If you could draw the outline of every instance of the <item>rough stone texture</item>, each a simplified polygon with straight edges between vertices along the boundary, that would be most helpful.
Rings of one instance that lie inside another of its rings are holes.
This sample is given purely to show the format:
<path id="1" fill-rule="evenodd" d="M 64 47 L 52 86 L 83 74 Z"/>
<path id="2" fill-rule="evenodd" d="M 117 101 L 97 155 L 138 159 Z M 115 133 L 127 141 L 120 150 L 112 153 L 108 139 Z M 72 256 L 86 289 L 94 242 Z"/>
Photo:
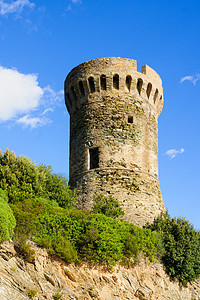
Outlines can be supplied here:
<path id="1" fill-rule="evenodd" d="M 163 93 L 162 82 L 158 74 L 152 69 L 146 65 L 142 67 L 142 73 L 137 72 L 136 60 L 110 57 L 92 60 L 75 67 L 68 75 L 65 82 L 65 93 L 66 105 L 70 115 L 70 186 L 77 189 L 79 203 L 77 207 L 91 210 L 93 194 L 103 193 L 107 196 L 111 194 L 120 201 L 125 212 L 125 219 L 141 226 L 148 222 L 152 222 L 157 215 L 164 210 L 164 206 L 158 180 L 158 127 L 157 120 L 163 106 Z M 90 169 L 90 149 L 98 147 L 99 163 L 97 167 Z"/>
<path id="2" fill-rule="evenodd" d="M 48 255 L 46 250 L 39 248 L 32 244 L 32 247 L 35 251 L 35 259 L 34 263 L 28 263 L 21 259 L 16 253 L 12 242 L 4 242 L 0 247 L 0 300 L 28 300 L 30 291 L 37 292 L 33 299 L 44 300 L 44 299 L 53 300 L 56 294 L 62 295 L 61 300 L 66 300 L 70 299 L 77 300 L 87 300 L 91 299 L 106 300 L 167 300 L 200 300 L 200 280 L 197 280 L 191 284 L 189 284 L 187 288 L 182 286 L 176 281 L 171 281 L 164 271 L 162 265 L 158 263 L 148 263 L 142 260 L 135 267 L 129 268 L 118 266 L 109 271 L 105 268 L 96 266 L 89 266 L 88 264 L 76 265 L 68 265 L 63 261 L 55 257 L 53 258 Z"/>

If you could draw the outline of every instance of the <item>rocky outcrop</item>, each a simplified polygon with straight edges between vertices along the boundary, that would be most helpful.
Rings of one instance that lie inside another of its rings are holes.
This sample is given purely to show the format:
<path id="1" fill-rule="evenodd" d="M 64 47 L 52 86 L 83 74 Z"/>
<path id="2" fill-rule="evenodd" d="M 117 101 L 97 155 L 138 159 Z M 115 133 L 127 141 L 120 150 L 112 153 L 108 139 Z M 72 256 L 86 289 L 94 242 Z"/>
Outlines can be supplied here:
<path id="1" fill-rule="evenodd" d="M 49 256 L 46 250 L 38 247 L 31 243 L 31 247 L 35 252 L 35 258 L 33 263 L 26 262 L 19 256 L 14 247 L 14 245 L 10 240 L 0 245 L 0 300 L 10 300 L 37 299 L 41 300 L 46 299 L 58 299 L 65 300 L 69 299 L 84 300 L 90 299 L 109 300 L 114 300 L 137 299 L 143 300 L 152 299 L 187 300 L 191 299 L 196 300 L 200 299 L 200 279 L 191 284 L 189 284 L 187 288 L 182 286 L 176 281 L 171 281 L 164 271 L 162 265 L 158 263 L 148 263 L 142 260 L 135 267 L 127 268 L 120 266 L 113 267 L 112 272 L 105 268 L 97 266 L 90 266 L 86 263 L 79 265 L 68 265 L 63 261 L 55 257 Z"/>

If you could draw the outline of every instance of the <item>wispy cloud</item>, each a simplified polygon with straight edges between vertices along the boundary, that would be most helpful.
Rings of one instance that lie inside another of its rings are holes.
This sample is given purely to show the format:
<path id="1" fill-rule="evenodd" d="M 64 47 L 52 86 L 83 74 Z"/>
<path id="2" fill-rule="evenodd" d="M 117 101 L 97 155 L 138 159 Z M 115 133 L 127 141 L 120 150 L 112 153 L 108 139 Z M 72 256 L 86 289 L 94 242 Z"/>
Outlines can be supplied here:
<path id="1" fill-rule="evenodd" d="M 67 9 L 66 7 L 65 11 L 71 11 L 72 9 L 73 4 L 81 4 L 82 2 L 82 0 L 70 0 L 70 4 L 68 4 Z"/>
<path id="2" fill-rule="evenodd" d="M 190 81 L 194 84 L 192 85 L 196 85 L 196 83 L 199 79 L 200 81 L 200 73 L 196 73 L 198 74 L 190 75 L 186 76 L 181 78 L 180 83 L 183 83 L 185 81 Z"/>
<path id="3" fill-rule="evenodd" d="M 32 117 L 28 114 L 18 119 L 16 122 L 24 126 L 25 127 L 30 127 L 31 129 L 43 126 L 51 122 L 50 119 L 49 119 L 42 117 Z"/>
<path id="4" fill-rule="evenodd" d="M 0 15 L 7 15 L 11 13 L 21 13 L 24 8 L 27 7 L 32 8 L 36 5 L 34 3 L 29 1 L 30 0 L 21 0 L 11 1 L 13 2 L 8 1 L 0 0 Z"/>
<path id="5" fill-rule="evenodd" d="M 171 159 L 175 158 L 178 154 L 182 154 L 185 150 L 182 148 L 178 150 L 174 149 L 170 149 L 165 152 L 165 156 L 166 155 Z"/>
<path id="6" fill-rule="evenodd" d="M 50 112 L 53 112 L 55 110 L 52 108 L 49 108 L 45 109 L 42 113 L 42 115 L 44 115 Z"/>
<path id="7" fill-rule="evenodd" d="M 49 86 L 49 85 L 43 88 L 39 86 L 37 74 L 25 74 L 21 73 L 14 69 L 10 69 L 2 67 L 0 67 L 0 123 L 9 121 L 16 122 L 26 127 L 36 128 L 50 123 L 51 121 L 47 116 L 48 112 L 53 112 L 55 107 L 59 105 L 63 99 L 63 91 L 61 90 L 57 92 Z"/>
<path id="8" fill-rule="evenodd" d="M 59 102 L 63 99 L 64 91 L 62 90 L 58 91 L 58 92 L 53 89 L 52 89 L 50 85 L 47 86 L 43 88 L 44 95 L 43 99 L 44 99 L 50 103 L 55 102 Z"/>

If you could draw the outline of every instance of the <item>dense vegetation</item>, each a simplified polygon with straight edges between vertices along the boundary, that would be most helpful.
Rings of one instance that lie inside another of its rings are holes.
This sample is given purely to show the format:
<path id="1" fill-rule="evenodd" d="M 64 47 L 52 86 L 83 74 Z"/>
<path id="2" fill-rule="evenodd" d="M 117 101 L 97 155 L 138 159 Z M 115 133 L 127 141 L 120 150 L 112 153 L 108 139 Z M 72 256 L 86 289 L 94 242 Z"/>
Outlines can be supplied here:
<path id="1" fill-rule="evenodd" d="M 156 219 L 152 225 L 146 226 L 150 229 L 159 233 L 163 243 L 164 251 L 162 256 L 162 260 L 165 266 L 167 273 L 172 277 L 176 277 L 185 284 L 199 277 L 200 273 L 200 232 L 195 230 L 189 222 L 183 218 L 171 218 L 167 212 Z"/>
<path id="2" fill-rule="evenodd" d="M 75 194 L 69 187 L 65 178 L 57 175 L 53 173 L 51 167 L 45 165 L 41 165 L 37 166 L 27 158 L 23 156 L 19 156 L 17 157 L 15 153 L 10 151 L 7 149 L 4 155 L 0 152 L 0 189 L 6 190 L 8 197 L 9 203 L 15 203 L 25 198 L 42 197 L 46 199 L 53 200 L 57 202 L 60 206 L 66 208 L 70 208 L 74 204 L 75 198 Z"/>
<path id="3" fill-rule="evenodd" d="M 85 211 L 79 211 L 74 208 L 76 194 L 68 187 L 66 179 L 53 173 L 50 167 L 41 165 L 37 166 L 25 157 L 18 157 L 8 149 L 4 154 L 0 154 L 0 242 L 6 239 L 13 238 L 20 252 L 28 262 L 34 262 L 34 252 L 27 243 L 27 239 L 32 239 L 40 245 L 47 248 L 51 254 L 56 254 L 68 262 L 79 262 L 84 260 L 111 265 L 120 263 L 128 265 L 135 262 L 139 257 L 144 256 L 150 260 L 161 259 L 165 266 L 166 270 L 171 277 L 176 277 L 185 284 L 197 278 L 200 273 L 200 233 L 193 228 L 189 222 L 181 218 L 173 219 L 167 214 L 163 214 L 152 224 L 142 229 L 117 218 L 123 215 L 119 202 L 112 197 L 107 198 L 103 195 L 95 195 L 93 213 Z"/>
<path id="4" fill-rule="evenodd" d="M 53 254 L 57 254 L 68 262 L 84 260 L 109 264 L 114 264 L 119 261 L 125 262 L 130 257 L 134 262 L 139 255 L 144 255 L 154 260 L 158 251 L 156 247 L 158 242 L 151 230 L 147 229 L 141 229 L 133 225 L 123 221 L 114 219 L 100 214 L 93 214 L 86 211 L 79 211 L 74 209 L 70 210 L 63 209 L 52 205 L 43 199 L 28 199 L 11 206 L 17 221 L 15 236 L 21 237 L 24 236 L 29 236 L 40 245 L 44 246 Z"/>
<path id="5" fill-rule="evenodd" d="M 15 218 L 11 209 L 8 203 L 8 199 L 6 193 L 2 190 L 0 188 L 0 242 L 2 242 L 4 240 L 12 238 L 16 224 Z"/>

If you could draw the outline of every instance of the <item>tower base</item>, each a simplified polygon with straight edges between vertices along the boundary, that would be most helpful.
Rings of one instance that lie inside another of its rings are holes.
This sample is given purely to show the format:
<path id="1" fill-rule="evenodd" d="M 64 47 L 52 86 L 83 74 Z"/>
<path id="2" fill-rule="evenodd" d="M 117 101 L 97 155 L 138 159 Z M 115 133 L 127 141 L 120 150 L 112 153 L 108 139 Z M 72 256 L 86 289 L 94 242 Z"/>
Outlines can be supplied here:
<path id="1" fill-rule="evenodd" d="M 71 187 L 76 188 L 78 201 L 77 204 L 77 208 L 80 209 L 92 210 L 93 206 L 93 197 L 95 193 L 97 195 L 103 193 L 106 197 L 111 195 L 116 199 L 118 199 L 125 214 L 123 219 L 136 225 L 141 227 L 147 223 L 152 223 L 159 214 L 165 210 L 158 179 L 148 174 L 144 174 L 139 171 L 123 169 L 95 169 L 79 174 L 81 175 L 70 182 Z"/>

